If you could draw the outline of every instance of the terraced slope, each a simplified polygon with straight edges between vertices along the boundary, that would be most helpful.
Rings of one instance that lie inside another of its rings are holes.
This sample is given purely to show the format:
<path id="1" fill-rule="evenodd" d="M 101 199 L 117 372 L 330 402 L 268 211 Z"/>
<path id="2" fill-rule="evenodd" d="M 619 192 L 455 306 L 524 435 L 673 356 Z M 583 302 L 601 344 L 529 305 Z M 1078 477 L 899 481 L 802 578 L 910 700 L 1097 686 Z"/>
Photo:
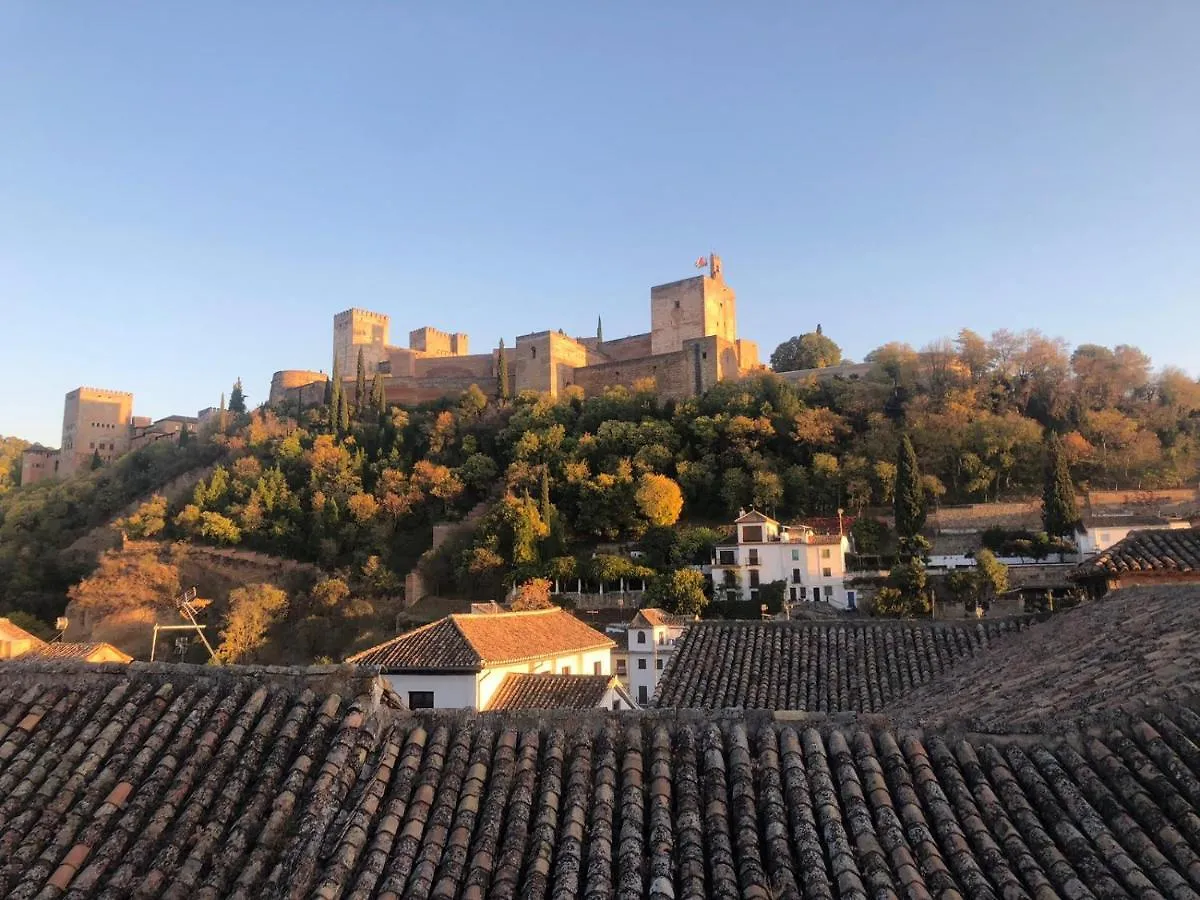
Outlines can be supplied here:
<path id="1" fill-rule="evenodd" d="M 875 712 L 991 645 L 996 640 L 1027 627 L 1032 620 L 997 620 L 965 625 L 889 622 L 884 623 L 728 622 L 704 622 L 687 629 L 660 680 L 653 703 L 657 707 L 716 709 L 736 708 L 838 712 Z"/>
<path id="2" fill-rule="evenodd" d="M 887 708 L 888 715 L 916 723 L 939 724 L 958 722 L 976 731 L 997 732 L 1062 728 L 1075 718 L 1152 703 L 1166 697 L 1188 694 L 1200 687 L 1200 585 L 1127 588 L 1052 617 L 1023 633 L 1018 640 L 997 642 L 989 651 L 961 664 Z"/>
<path id="3" fill-rule="evenodd" d="M 647 714 L 599 714 L 533 722 L 500 716 L 419 716 L 375 706 L 370 698 L 319 694 L 240 678 L 148 677 L 136 666 L 122 679 L 78 673 L 72 680 L 5 668 L 0 695 L 0 897 L 52 898 L 464 897 L 1048 898 L 1127 897 L 1196 900 L 1200 887 L 1200 716 L 1182 708 L 1071 744 L 1026 738 L 1020 746 L 866 729 L 826 730 L 742 718 L 691 722 Z"/>

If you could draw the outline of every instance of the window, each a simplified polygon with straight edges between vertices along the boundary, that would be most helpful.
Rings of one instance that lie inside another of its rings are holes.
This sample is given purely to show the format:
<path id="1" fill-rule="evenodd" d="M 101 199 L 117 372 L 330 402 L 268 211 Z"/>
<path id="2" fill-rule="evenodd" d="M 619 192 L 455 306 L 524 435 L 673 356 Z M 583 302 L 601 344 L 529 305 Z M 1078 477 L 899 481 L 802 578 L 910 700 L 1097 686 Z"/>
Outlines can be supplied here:
<path id="1" fill-rule="evenodd" d="M 570 665 L 561 667 L 561 674 L 566 675 L 572 674 Z"/>
<path id="2" fill-rule="evenodd" d="M 852 590 L 846 592 L 848 608 L 852 610 L 856 609 L 856 591 Z"/>
<path id="3" fill-rule="evenodd" d="M 789 588 L 789 600 L 793 602 L 797 600 L 797 592 L 795 587 Z"/>
<path id="4" fill-rule="evenodd" d="M 802 586 L 799 589 L 799 596 L 800 600 L 805 601 L 807 600 L 807 588 Z"/>
<path id="5" fill-rule="evenodd" d="M 621 705 L 619 699 L 614 699 L 612 702 L 612 710 L 617 711 L 621 710 Z"/>
<path id="6" fill-rule="evenodd" d="M 645 644 L 647 640 L 645 631 L 637 631 L 637 643 L 641 644 Z"/>
<path id="7" fill-rule="evenodd" d="M 824 588 L 824 593 L 827 600 L 833 598 L 833 587 L 827 584 Z"/>
<path id="8" fill-rule="evenodd" d="M 832 577 L 831 568 L 826 567 L 822 569 L 823 577 L 827 578 Z"/>
<path id="9" fill-rule="evenodd" d="M 831 548 L 822 548 L 821 553 L 821 559 L 831 559 Z"/>
<path id="10" fill-rule="evenodd" d="M 801 570 L 798 568 L 792 568 L 792 582 L 795 584 L 801 584 Z"/>
<path id="11" fill-rule="evenodd" d="M 536 358 L 536 347 L 531 347 L 531 356 L 532 358 Z"/>
<path id="12" fill-rule="evenodd" d="M 791 549 L 791 557 L 793 561 L 798 561 L 800 557 L 800 553 L 798 549 Z"/>
<path id="13" fill-rule="evenodd" d="M 756 566 L 760 564 L 759 555 L 757 549 L 751 549 L 749 552 L 749 557 L 748 564 L 752 566 Z"/>
<path id="14" fill-rule="evenodd" d="M 647 667 L 647 662 L 645 658 L 639 658 L 638 661 L 638 670 L 645 670 Z"/>
<path id="15" fill-rule="evenodd" d="M 749 577 L 749 583 L 751 588 L 757 588 L 760 584 L 760 574 L 758 570 L 751 570 Z"/>
<path id="16" fill-rule="evenodd" d="M 763 528 L 759 525 L 753 526 L 743 526 L 742 531 L 742 541 L 748 543 L 762 542 Z"/>
<path id="17" fill-rule="evenodd" d="M 617 674 L 619 676 L 627 676 L 627 666 L 626 661 L 622 659 L 618 659 L 616 664 Z"/>
<path id="18" fill-rule="evenodd" d="M 602 663 L 599 661 L 595 661 L 593 665 L 593 671 L 595 675 L 602 675 Z"/>
<path id="19" fill-rule="evenodd" d="M 664 662 L 662 658 L 658 658 L 656 661 L 656 669 L 661 671 L 663 668 Z"/>
<path id="20" fill-rule="evenodd" d="M 752 589 L 750 592 L 750 596 L 749 598 L 751 602 L 756 602 L 759 598 L 759 591 L 756 589 Z"/>
<path id="21" fill-rule="evenodd" d="M 681 308 L 681 303 L 679 300 L 675 300 L 674 303 L 674 308 L 678 310 L 679 309 Z"/>
<path id="22" fill-rule="evenodd" d="M 648 691 L 646 685 L 639 685 L 638 690 L 638 702 L 645 705 L 648 701 Z"/>
<path id="23" fill-rule="evenodd" d="M 434 691 L 409 691 L 409 698 L 408 705 L 410 710 L 423 709 L 430 709 L 434 708 Z"/>
<path id="24" fill-rule="evenodd" d="M 719 563 L 723 566 L 731 566 L 735 565 L 735 552 L 732 550 L 719 550 Z"/>

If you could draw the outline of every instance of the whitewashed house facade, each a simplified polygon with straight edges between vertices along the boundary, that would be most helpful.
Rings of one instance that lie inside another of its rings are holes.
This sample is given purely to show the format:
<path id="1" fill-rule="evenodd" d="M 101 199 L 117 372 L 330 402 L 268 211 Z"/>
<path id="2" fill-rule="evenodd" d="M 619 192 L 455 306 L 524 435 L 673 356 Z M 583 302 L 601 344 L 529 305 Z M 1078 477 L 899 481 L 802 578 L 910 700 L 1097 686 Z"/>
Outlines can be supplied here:
<path id="1" fill-rule="evenodd" d="M 714 596 L 732 600 L 758 601 L 761 587 L 776 581 L 785 581 L 785 600 L 791 604 L 818 601 L 843 609 L 857 609 L 857 591 L 846 586 L 846 555 L 849 551 L 849 541 L 845 535 L 820 535 L 805 526 L 788 527 L 757 511 L 751 511 L 740 516 L 735 523 L 736 543 L 715 548 L 712 570 Z"/>
<path id="2" fill-rule="evenodd" d="M 674 615 L 657 608 L 646 608 L 639 611 L 626 628 L 626 647 L 614 653 L 617 669 L 616 673 L 639 706 L 646 706 L 653 697 L 662 673 L 671 657 L 677 642 L 689 625 L 696 621 L 694 617 Z"/>
<path id="3" fill-rule="evenodd" d="M 616 642 L 559 608 L 532 611 L 450 615 L 347 658 L 348 663 L 376 667 L 410 709 L 466 708 L 486 711 L 510 674 L 526 674 L 580 676 L 600 676 L 611 680 L 611 652 Z M 603 700 L 610 707 L 615 697 L 606 691 Z"/>
<path id="4" fill-rule="evenodd" d="M 1133 531 L 1186 529 L 1190 527 L 1189 520 L 1162 516 L 1130 515 L 1087 516 L 1076 528 L 1075 538 L 1081 560 L 1086 560 L 1108 549 L 1125 538 Z"/>

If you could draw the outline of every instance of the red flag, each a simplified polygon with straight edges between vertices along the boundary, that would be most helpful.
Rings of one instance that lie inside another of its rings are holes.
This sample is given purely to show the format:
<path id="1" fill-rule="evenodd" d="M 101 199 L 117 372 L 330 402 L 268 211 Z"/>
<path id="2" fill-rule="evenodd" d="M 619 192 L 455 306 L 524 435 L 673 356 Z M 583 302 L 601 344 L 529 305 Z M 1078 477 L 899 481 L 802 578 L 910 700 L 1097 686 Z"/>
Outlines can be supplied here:
<path id="1" fill-rule="evenodd" d="M 706 257 L 702 256 L 696 260 L 695 265 L 696 268 L 704 268 L 708 266 L 708 261 Z"/>

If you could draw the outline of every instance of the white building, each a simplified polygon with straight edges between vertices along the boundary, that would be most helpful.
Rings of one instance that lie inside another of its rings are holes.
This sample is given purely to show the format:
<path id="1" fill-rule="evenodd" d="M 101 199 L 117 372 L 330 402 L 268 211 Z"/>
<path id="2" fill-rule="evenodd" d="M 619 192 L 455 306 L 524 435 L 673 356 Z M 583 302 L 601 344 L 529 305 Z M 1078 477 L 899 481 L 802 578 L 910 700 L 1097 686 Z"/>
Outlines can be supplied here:
<path id="1" fill-rule="evenodd" d="M 402 635 L 350 657 L 347 662 L 377 667 L 410 709 L 453 708 L 490 709 L 494 697 L 511 674 L 611 676 L 611 652 L 616 642 L 559 608 L 531 611 L 452 615 Z M 622 697 L 606 689 L 601 700 L 608 708 L 624 708 Z"/>
<path id="2" fill-rule="evenodd" d="M 1191 526 L 1189 520 L 1153 515 L 1116 515 L 1092 516 L 1086 517 L 1076 528 L 1075 538 L 1081 560 L 1085 560 L 1108 549 L 1135 531 L 1187 529 Z"/>
<path id="3" fill-rule="evenodd" d="M 846 587 L 845 557 L 850 547 L 845 535 L 818 535 L 810 528 L 802 526 L 790 528 L 757 511 L 741 515 L 735 522 L 737 544 L 716 547 L 712 571 L 714 595 L 731 600 L 758 601 L 760 587 L 778 581 L 786 582 L 785 599 L 790 603 L 822 601 L 843 609 L 856 609 L 858 592 Z"/>
<path id="4" fill-rule="evenodd" d="M 688 626 L 695 621 L 694 617 L 674 615 L 657 608 L 647 608 L 639 611 L 626 629 L 626 649 L 614 652 L 618 676 L 640 707 L 647 705 L 653 696 L 660 677 L 675 648 L 676 643 Z"/>

